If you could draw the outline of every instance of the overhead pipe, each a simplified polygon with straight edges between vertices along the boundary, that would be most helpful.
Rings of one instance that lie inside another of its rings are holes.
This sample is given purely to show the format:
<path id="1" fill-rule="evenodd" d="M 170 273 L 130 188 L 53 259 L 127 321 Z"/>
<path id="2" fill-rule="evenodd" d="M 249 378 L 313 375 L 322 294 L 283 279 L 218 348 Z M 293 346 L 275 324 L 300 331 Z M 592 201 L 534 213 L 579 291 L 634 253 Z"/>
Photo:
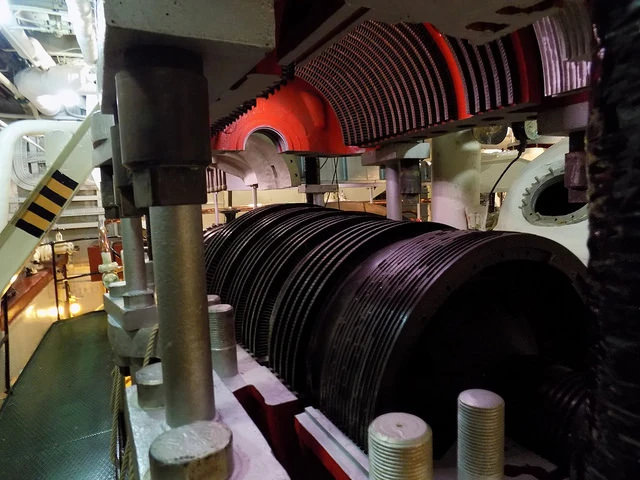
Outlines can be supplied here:
<path id="1" fill-rule="evenodd" d="M 66 0 L 69 19 L 72 25 L 77 41 L 86 63 L 92 65 L 97 64 L 98 54 L 98 46 L 97 35 L 95 27 L 96 21 L 95 14 L 91 0 Z"/>
<path id="2" fill-rule="evenodd" d="M 35 148 L 44 152 L 45 151 L 43 147 L 36 142 L 32 140 L 28 137 L 26 135 L 22 137 L 23 140 L 35 147 Z M 4 128 L 8 127 L 9 124 L 1 120 L 0 121 L 0 128 Z"/>
<path id="3" fill-rule="evenodd" d="M 39 112 L 31 102 L 25 99 L 25 97 L 19 92 L 17 88 L 4 74 L 0 73 L 0 84 L 7 89 L 16 100 L 22 103 L 24 101 L 32 113 L 33 117 L 39 118 Z M 4 118 L 32 118 L 28 115 L 14 114 L 9 114 L 3 113 L 2 116 Z"/>
<path id="4" fill-rule="evenodd" d="M 46 70 L 56 65 L 55 61 L 46 51 L 39 41 L 26 35 L 25 31 L 15 24 L 8 25 L 0 25 L 0 31 L 11 45 L 21 57 L 27 60 L 36 67 Z"/>
<path id="5" fill-rule="evenodd" d="M 33 135 L 56 131 L 63 131 L 75 133 L 81 122 L 67 122 L 48 120 L 25 120 L 11 123 L 0 131 L 0 144 L 2 147 L 0 150 L 0 193 L 0 230 L 6 225 L 9 219 L 9 200 L 11 181 L 12 164 L 14 156 L 15 145 L 24 135 Z"/>
<path id="6" fill-rule="evenodd" d="M 480 202 L 480 165 L 481 155 L 480 144 L 473 138 L 471 130 L 442 135 L 433 139 L 432 184 L 432 221 L 443 223 L 461 229 L 467 229 L 467 210 L 478 209 Z"/>
<path id="7" fill-rule="evenodd" d="M 79 95 L 97 94 L 97 89 L 90 67 L 81 65 L 57 65 L 45 71 L 35 68 L 29 68 L 22 70 L 15 75 L 14 82 L 17 89 L 21 94 L 34 104 L 43 115 L 53 116 L 58 115 L 67 102 L 74 103 Z"/>

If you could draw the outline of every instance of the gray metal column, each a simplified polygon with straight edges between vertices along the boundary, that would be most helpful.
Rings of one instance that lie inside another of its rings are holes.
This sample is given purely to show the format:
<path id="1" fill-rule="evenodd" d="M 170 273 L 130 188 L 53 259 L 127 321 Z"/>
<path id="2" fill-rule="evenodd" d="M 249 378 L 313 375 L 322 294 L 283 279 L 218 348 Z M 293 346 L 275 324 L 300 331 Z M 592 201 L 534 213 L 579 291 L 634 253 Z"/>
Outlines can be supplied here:
<path id="1" fill-rule="evenodd" d="M 386 188 L 387 218 L 393 220 L 402 220 L 402 208 L 400 184 L 400 161 L 395 161 L 388 164 L 385 169 Z"/>
<path id="2" fill-rule="evenodd" d="M 258 206 L 258 185 L 252 185 L 252 196 L 253 208 L 257 208 Z"/>
<path id="3" fill-rule="evenodd" d="M 122 258 L 124 267 L 126 287 L 128 292 L 147 290 L 147 284 L 146 271 L 141 219 L 140 217 L 121 218 L 120 225 L 123 245 L 122 254 Z"/>
<path id="4" fill-rule="evenodd" d="M 163 374 L 165 387 L 167 423 L 173 428 L 200 420 L 210 420 L 214 418 L 215 410 L 213 395 L 213 383 L 209 341 L 207 299 L 206 295 L 201 205 L 177 205 L 173 206 L 150 206 L 150 213 L 153 239 L 155 278 L 161 339 Z"/>
<path id="5" fill-rule="evenodd" d="M 206 203 L 206 183 L 205 170 L 211 162 L 207 80 L 203 75 L 203 64 L 200 54 L 178 48 L 165 46 L 140 46 L 125 52 L 124 68 L 116 73 L 116 87 L 123 165 L 131 171 L 135 208 L 149 208 L 154 255 L 154 276 L 156 288 L 167 424 L 172 428 L 202 420 L 211 420 L 214 416 L 213 380 L 209 344 L 202 229 L 201 204 Z"/>

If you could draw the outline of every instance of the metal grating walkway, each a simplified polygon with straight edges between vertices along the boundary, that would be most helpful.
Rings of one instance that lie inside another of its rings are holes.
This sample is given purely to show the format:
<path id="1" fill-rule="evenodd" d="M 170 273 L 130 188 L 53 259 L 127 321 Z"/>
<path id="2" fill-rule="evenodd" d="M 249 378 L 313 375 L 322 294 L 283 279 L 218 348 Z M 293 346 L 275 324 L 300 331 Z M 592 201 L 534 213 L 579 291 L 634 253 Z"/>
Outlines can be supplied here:
<path id="1" fill-rule="evenodd" d="M 106 317 L 104 313 L 95 313 L 53 324 L 45 336 L 16 383 L 12 395 L 6 399 L 0 411 L 0 479 L 8 480 L 98 480 L 115 478 L 115 471 L 109 460 L 111 417 L 109 405 L 111 385 L 111 354 L 106 331 Z"/>

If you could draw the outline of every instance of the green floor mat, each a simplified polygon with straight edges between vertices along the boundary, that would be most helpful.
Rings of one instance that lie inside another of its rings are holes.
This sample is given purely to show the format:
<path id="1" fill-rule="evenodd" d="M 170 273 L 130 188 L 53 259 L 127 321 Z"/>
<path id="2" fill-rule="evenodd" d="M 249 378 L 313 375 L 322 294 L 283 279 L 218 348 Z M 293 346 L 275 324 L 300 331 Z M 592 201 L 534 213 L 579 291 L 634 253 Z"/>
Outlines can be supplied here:
<path id="1" fill-rule="evenodd" d="M 98 480 L 115 478 L 115 470 L 108 459 L 111 427 L 111 415 L 109 404 L 111 385 L 111 352 L 107 337 L 106 313 L 95 313 L 53 324 L 45 336 L 14 386 L 13 393 L 5 401 L 0 412 L 0 480 Z"/>

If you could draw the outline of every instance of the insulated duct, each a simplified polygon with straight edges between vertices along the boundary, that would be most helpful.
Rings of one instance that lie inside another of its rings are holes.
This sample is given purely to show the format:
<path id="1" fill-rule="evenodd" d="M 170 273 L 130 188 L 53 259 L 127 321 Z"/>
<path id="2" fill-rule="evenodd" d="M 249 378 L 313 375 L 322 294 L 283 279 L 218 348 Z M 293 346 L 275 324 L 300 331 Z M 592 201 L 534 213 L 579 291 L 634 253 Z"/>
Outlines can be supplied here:
<path id="1" fill-rule="evenodd" d="M 640 48 L 640 2 L 628 0 L 613 2 L 599 0 L 594 2 L 592 15 L 601 44 L 594 66 L 591 116 L 587 133 L 589 158 L 588 168 L 590 209 L 589 264 L 589 305 L 595 316 L 593 352 L 594 389 L 589 402 L 588 428 L 584 429 L 585 453 L 574 461 L 575 478 L 588 480 L 615 479 L 640 479 L 640 323 L 640 188 L 640 88 L 640 73 L 637 53 Z"/>
<path id="2" fill-rule="evenodd" d="M 26 35 L 25 31 L 16 25 L 12 24 L 10 25 L 0 25 L 0 31 L 11 45 L 21 57 L 27 60 L 36 67 L 42 69 L 46 70 L 57 65 L 52 58 L 46 51 L 39 41 Z"/>
<path id="3" fill-rule="evenodd" d="M 86 63 L 90 65 L 96 64 L 98 57 L 98 46 L 97 35 L 95 26 L 96 22 L 95 14 L 93 8 L 93 2 L 90 0 L 66 0 L 69 19 L 72 25 L 77 41 Z"/>
<path id="4" fill-rule="evenodd" d="M 14 82 L 20 93 L 32 102 L 41 113 L 48 116 L 54 116 L 61 112 L 64 107 L 70 107 L 80 103 L 80 95 L 97 94 L 95 71 L 90 66 L 70 65 L 57 65 L 45 71 L 35 68 L 30 68 L 20 71 L 15 75 Z"/>

